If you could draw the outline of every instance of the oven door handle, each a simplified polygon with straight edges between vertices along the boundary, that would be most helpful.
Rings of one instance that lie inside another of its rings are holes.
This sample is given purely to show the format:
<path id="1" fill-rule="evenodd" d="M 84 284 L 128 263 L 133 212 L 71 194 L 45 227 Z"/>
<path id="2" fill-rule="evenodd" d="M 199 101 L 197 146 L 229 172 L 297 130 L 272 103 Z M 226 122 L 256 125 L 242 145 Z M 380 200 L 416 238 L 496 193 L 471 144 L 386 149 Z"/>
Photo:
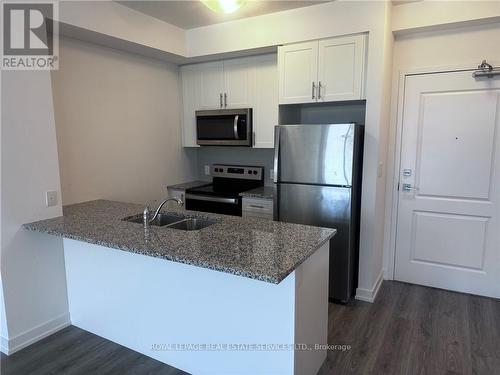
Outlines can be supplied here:
<path id="1" fill-rule="evenodd" d="M 233 126 L 234 136 L 236 140 L 239 140 L 238 129 L 238 127 L 239 115 L 235 115 L 234 122 Z"/>
<path id="2" fill-rule="evenodd" d="M 186 200 L 189 199 L 195 200 L 206 201 L 221 203 L 234 204 L 238 204 L 239 202 L 240 201 L 236 198 L 225 198 L 209 196 L 190 194 L 189 193 L 185 195 Z"/>

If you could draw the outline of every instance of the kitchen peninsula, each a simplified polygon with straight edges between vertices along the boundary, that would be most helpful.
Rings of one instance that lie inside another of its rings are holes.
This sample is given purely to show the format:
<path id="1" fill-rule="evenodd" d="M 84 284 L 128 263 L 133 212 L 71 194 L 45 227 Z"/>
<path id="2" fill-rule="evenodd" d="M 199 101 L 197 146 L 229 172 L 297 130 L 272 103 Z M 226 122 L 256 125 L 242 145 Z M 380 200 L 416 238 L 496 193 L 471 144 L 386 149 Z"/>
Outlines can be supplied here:
<path id="1" fill-rule="evenodd" d="M 153 226 L 146 233 L 138 218 L 144 208 L 140 205 L 98 200 L 64 207 L 64 216 L 23 225 L 26 229 L 63 237 L 69 308 L 72 324 L 183 370 L 195 374 L 237 373 L 242 374 L 315 374 L 326 357 L 328 310 L 328 268 L 329 242 L 336 230 L 301 225 L 180 210 L 168 210 L 170 216 L 178 216 L 179 220 L 194 218 L 212 224 L 198 230 L 182 230 L 182 225 Z"/>

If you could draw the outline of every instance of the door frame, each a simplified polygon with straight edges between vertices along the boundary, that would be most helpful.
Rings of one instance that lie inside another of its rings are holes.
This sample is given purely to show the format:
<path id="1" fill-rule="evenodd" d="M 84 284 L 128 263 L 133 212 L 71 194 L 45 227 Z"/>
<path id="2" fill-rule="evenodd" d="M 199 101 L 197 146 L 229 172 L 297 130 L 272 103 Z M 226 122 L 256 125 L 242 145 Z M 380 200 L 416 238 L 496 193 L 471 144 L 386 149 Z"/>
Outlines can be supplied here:
<path id="1" fill-rule="evenodd" d="M 390 124 L 389 135 L 389 148 L 387 156 L 387 169 L 385 199 L 385 221 L 383 247 L 383 267 L 384 279 L 389 280 L 394 280 L 395 276 L 396 244 L 399 196 L 398 186 L 399 182 L 399 174 L 401 166 L 401 147 L 403 132 L 403 115 L 406 78 L 410 76 L 435 74 L 451 72 L 464 72 L 468 71 L 472 72 L 477 69 L 477 64 L 483 60 L 479 57 L 477 61 L 466 64 L 447 66 L 412 68 L 405 68 L 394 73 L 391 100 Z M 495 66 L 500 65 L 500 61 L 492 60 L 489 63 Z"/>

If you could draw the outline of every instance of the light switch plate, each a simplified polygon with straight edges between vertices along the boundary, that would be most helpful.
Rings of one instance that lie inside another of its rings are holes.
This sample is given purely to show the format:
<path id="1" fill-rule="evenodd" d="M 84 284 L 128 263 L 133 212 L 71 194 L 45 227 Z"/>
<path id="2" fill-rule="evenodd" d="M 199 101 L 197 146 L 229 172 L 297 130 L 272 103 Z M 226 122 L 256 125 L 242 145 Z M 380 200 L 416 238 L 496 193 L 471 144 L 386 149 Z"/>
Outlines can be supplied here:
<path id="1" fill-rule="evenodd" d="M 57 204 L 57 191 L 47 191 L 46 194 L 46 205 L 47 207 L 56 206 Z"/>
<path id="2" fill-rule="evenodd" d="M 383 177 L 383 163 L 379 163 L 377 169 L 377 175 L 379 178 Z"/>
<path id="3" fill-rule="evenodd" d="M 205 175 L 208 175 L 206 176 L 210 175 L 210 165 L 205 165 L 204 167 L 204 171 Z"/>

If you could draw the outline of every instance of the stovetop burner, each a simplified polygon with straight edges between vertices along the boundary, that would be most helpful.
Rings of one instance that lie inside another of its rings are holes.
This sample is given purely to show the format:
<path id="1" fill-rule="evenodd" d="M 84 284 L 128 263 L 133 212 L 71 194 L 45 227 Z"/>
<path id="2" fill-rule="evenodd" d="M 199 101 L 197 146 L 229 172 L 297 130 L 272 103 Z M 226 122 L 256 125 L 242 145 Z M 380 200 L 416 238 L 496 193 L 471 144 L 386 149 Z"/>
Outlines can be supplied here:
<path id="1" fill-rule="evenodd" d="M 213 180 L 212 184 L 200 187 L 190 189 L 186 192 L 213 196 L 238 197 L 240 193 L 263 185 L 263 167 L 237 166 L 216 164 L 211 166 L 211 175 L 213 176 Z"/>
<path id="2" fill-rule="evenodd" d="M 211 166 L 211 174 L 213 178 L 212 184 L 186 190 L 186 208 L 199 211 L 219 213 L 241 216 L 241 199 L 238 195 L 242 192 L 263 186 L 264 176 L 264 167 L 239 166 L 215 164 Z"/>

